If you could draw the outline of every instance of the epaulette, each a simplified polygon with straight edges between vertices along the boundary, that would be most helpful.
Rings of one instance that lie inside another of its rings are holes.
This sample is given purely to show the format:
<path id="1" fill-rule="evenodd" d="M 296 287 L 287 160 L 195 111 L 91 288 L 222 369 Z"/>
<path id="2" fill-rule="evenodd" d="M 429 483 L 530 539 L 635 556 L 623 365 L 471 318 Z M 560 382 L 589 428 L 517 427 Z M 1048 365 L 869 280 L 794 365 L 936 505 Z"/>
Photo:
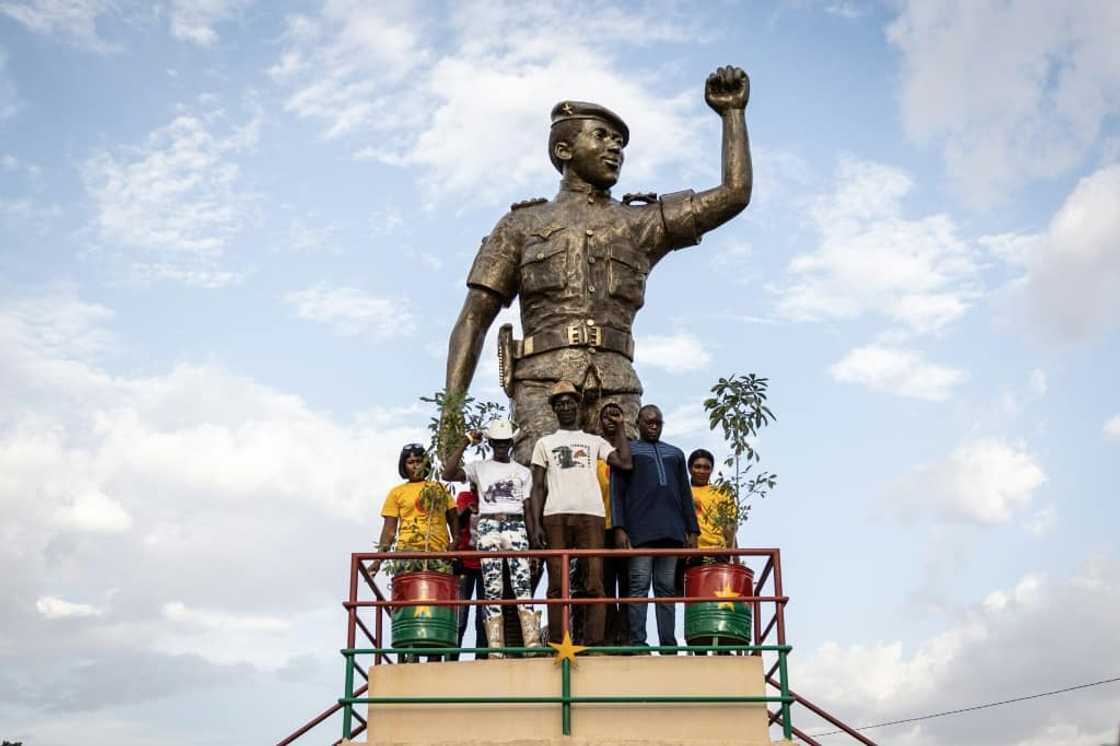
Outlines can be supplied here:
<path id="1" fill-rule="evenodd" d="M 513 203 L 510 207 L 511 211 L 548 202 L 548 199 L 544 197 L 529 199 Z"/>
<path id="2" fill-rule="evenodd" d="M 658 201 L 658 195 L 654 192 L 649 192 L 645 193 L 630 193 L 624 194 L 622 200 L 623 204 L 628 205 L 632 204 L 634 202 L 641 202 L 647 204 L 652 204 Z"/>

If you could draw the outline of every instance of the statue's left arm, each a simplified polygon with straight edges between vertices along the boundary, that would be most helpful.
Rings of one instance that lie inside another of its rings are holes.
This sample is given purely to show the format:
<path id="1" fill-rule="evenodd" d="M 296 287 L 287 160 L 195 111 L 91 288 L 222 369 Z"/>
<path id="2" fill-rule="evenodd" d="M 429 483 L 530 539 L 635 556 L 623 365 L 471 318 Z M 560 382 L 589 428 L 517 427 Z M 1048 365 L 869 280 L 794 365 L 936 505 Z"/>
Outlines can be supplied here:
<path id="1" fill-rule="evenodd" d="M 705 102 L 722 118 L 722 177 L 720 186 L 695 194 L 691 199 L 697 234 L 701 235 L 721 225 L 737 215 L 749 204 L 753 182 L 753 173 L 745 115 L 745 108 L 749 99 L 750 82 L 746 73 L 740 68 L 729 66 L 719 68 L 708 77 L 705 86 Z"/>

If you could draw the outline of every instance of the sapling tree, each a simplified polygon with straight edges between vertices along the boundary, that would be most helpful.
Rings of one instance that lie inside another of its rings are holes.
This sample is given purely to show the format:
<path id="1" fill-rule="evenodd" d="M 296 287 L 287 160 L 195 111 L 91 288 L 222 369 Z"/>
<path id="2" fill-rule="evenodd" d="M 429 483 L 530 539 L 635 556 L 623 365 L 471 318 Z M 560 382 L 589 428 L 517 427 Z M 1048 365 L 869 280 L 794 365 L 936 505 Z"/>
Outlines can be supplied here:
<path id="1" fill-rule="evenodd" d="M 709 419 L 710 429 L 719 428 L 730 452 L 722 461 L 722 467 L 712 481 L 712 486 L 727 496 L 727 500 L 719 501 L 710 518 L 721 532 L 734 531 L 747 520 L 753 497 L 764 498 L 777 484 L 777 474 L 765 471 L 754 471 L 761 458 L 754 446 L 760 430 L 777 419 L 767 405 L 768 379 L 751 374 L 745 375 L 736 374 L 726 378 L 720 378 L 711 390 L 712 396 L 704 401 L 704 407 Z"/>
<path id="2" fill-rule="evenodd" d="M 429 396 L 421 396 L 420 401 L 434 406 L 436 413 L 428 422 L 429 440 L 426 450 L 426 485 L 420 490 L 419 501 L 426 514 L 424 552 L 429 551 L 434 532 L 444 530 L 444 511 L 439 509 L 449 488 L 438 481 L 444 458 L 473 431 L 481 430 L 490 421 L 505 415 L 505 406 L 494 402 L 477 400 L 465 394 L 449 394 L 442 389 Z M 393 560 L 385 563 L 386 572 L 390 575 L 421 570 L 431 570 L 450 573 L 453 565 L 448 560 Z M 477 455 L 485 457 L 489 450 L 484 440 L 471 446 Z"/>

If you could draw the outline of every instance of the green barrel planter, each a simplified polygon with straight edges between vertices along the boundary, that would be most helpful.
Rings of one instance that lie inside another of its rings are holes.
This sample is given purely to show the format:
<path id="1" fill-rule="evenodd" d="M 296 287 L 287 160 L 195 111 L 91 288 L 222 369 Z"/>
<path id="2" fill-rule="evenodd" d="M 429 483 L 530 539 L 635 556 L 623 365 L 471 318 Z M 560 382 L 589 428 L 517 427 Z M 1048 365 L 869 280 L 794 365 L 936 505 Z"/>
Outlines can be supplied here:
<path id="1" fill-rule="evenodd" d="M 685 639 L 689 645 L 735 644 L 752 644 L 752 611 L 749 602 L 714 602 L 686 603 L 685 616 Z M 709 597 L 724 593 L 739 596 L 753 596 L 753 572 L 748 568 L 735 564 L 708 564 L 689 568 L 685 573 L 685 597 Z"/>
<path id="2" fill-rule="evenodd" d="M 422 571 L 398 574 L 392 580 L 392 601 L 431 600 L 433 605 L 406 606 L 394 610 L 392 614 L 392 643 L 394 647 L 456 647 L 458 642 L 457 629 L 457 607 L 434 605 L 441 601 L 457 600 L 458 594 L 457 578 L 453 575 L 437 572 Z"/>

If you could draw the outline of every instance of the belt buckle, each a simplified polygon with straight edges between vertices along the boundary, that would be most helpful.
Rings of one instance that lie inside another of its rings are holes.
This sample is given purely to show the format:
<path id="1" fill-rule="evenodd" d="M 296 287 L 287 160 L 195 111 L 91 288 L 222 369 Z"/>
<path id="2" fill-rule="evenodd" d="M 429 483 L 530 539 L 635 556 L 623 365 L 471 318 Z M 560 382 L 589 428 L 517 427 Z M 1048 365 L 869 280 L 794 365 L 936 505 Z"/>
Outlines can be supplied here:
<path id="1" fill-rule="evenodd" d="M 567 327 L 566 331 L 568 344 L 572 346 L 580 345 L 586 342 L 586 338 L 583 332 L 583 327 L 578 324 L 572 324 Z"/>
<path id="2" fill-rule="evenodd" d="M 586 327 L 587 339 L 588 345 L 594 347 L 601 347 L 603 343 L 603 331 L 602 327 L 594 326 L 592 327 Z"/>

